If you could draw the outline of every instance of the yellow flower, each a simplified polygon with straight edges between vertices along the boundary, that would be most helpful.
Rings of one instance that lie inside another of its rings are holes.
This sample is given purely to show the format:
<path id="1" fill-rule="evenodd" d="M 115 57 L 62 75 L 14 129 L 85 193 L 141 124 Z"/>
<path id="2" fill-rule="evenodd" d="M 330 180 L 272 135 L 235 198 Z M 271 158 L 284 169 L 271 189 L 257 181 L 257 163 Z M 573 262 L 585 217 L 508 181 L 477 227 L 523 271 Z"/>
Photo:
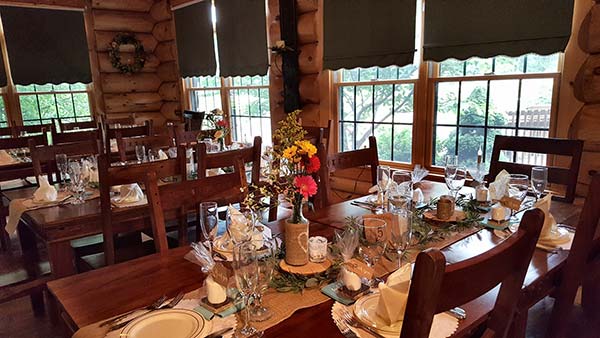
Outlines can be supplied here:
<path id="1" fill-rule="evenodd" d="M 313 157 L 316 154 L 317 150 L 315 146 L 308 141 L 307 140 L 304 140 L 300 141 L 296 141 L 296 146 L 300 147 L 301 153 L 306 154 L 307 154 L 309 158 Z"/>
<path id="2" fill-rule="evenodd" d="M 296 146 L 291 146 L 287 148 L 284 151 L 282 156 L 287 159 L 291 160 L 297 155 L 298 147 Z"/>
<path id="3" fill-rule="evenodd" d="M 221 130 L 217 130 L 214 135 L 214 136 L 215 139 L 219 139 L 223 137 L 224 135 L 223 131 Z"/>

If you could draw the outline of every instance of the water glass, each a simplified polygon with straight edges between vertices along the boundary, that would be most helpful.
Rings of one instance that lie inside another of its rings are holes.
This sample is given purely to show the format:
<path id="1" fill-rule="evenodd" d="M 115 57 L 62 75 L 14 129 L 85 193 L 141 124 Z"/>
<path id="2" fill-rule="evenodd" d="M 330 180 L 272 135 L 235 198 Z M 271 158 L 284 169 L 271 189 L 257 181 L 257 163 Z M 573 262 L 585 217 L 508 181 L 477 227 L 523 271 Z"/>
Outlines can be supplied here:
<path id="1" fill-rule="evenodd" d="M 378 201 L 382 207 L 385 205 L 385 201 L 386 195 L 390 182 L 390 167 L 385 165 L 379 165 L 377 168 L 377 177 L 378 197 Z"/>
<path id="2" fill-rule="evenodd" d="M 388 242 L 387 235 L 387 223 L 383 220 L 375 218 L 363 218 L 358 227 L 359 237 L 359 243 L 358 250 L 359 254 L 369 267 L 374 267 L 384 253 Z"/>
<path id="3" fill-rule="evenodd" d="M 546 188 L 548 179 L 548 167 L 533 167 L 531 171 L 531 185 L 534 192 L 536 196 L 536 199 L 539 199 L 544 192 Z"/>
<path id="4" fill-rule="evenodd" d="M 158 160 L 158 153 L 157 151 L 152 149 L 148 149 L 148 161 L 150 161 L 150 162 Z"/>
<path id="5" fill-rule="evenodd" d="M 239 332 L 244 338 L 252 335 L 258 336 L 263 334 L 253 327 L 249 324 L 250 307 L 249 300 L 256 290 L 258 286 L 258 260 L 255 245 L 251 242 L 245 242 L 235 246 L 233 252 L 233 259 L 232 263 L 236 284 L 243 299 L 244 309 L 242 315 L 242 327 Z"/>
<path id="6" fill-rule="evenodd" d="M 202 202 L 199 206 L 199 220 L 203 238 L 204 236 L 203 240 L 209 242 L 209 247 L 212 251 L 213 244 L 214 239 L 215 240 L 218 230 L 218 206 L 216 202 Z"/>
<path id="7" fill-rule="evenodd" d="M 136 145 L 135 148 L 137 162 L 140 163 L 144 162 L 146 159 L 146 153 L 145 146 L 143 145 Z"/>
<path id="8" fill-rule="evenodd" d="M 458 159 L 458 155 L 446 155 L 445 158 L 445 167 L 450 167 L 448 166 L 454 167 L 458 167 L 458 163 L 459 163 Z"/>
<path id="9" fill-rule="evenodd" d="M 228 208 L 226 218 L 226 229 L 228 234 L 234 245 L 236 245 L 250 240 L 253 234 L 256 217 L 253 212 L 249 211 L 245 211 L 238 214 L 231 214 Z"/>
<path id="10" fill-rule="evenodd" d="M 529 179 L 527 175 L 521 174 L 510 174 L 508 188 L 508 196 L 517 200 L 518 200 L 522 203 L 525 198 L 526 197 L 529 185 Z M 510 230 L 515 231 L 518 226 L 519 220 L 515 216 L 515 210 L 511 209 Z"/>
<path id="11" fill-rule="evenodd" d="M 68 159 L 66 154 L 62 153 L 60 154 L 56 154 L 55 157 L 57 168 L 58 168 L 60 177 L 59 181 L 61 181 L 65 182 L 66 180 L 66 176 L 68 169 Z M 60 190 L 63 191 L 64 189 L 63 185 L 61 183 L 61 187 Z"/>
<path id="12" fill-rule="evenodd" d="M 394 251 L 398 258 L 398 266 L 402 267 L 402 259 L 412 240 L 412 221 L 413 213 L 408 209 L 401 209 L 392 212 L 393 221 L 389 226 L 389 233 L 390 235 L 389 244 Z"/>
<path id="13" fill-rule="evenodd" d="M 268 288 L 274 272 L 277 262 L 278 249 L 276 240 L 272 239 L 265 239 L 258 241 L 251 241 L 256 251 L 257 257 L 258 278 L 257 285 L 253 296 L 254 300 L 250 312 L 251 321 L 260 322 L 264 321 L 272 317 L 272 312 L 267 308 L 263 306 L 262 297 Z"/>
<path id="14" fill-rule="evenodd" d="M 85 193 L 87 185 L 89 182 L 90 173 L 89 168 L 84 161 L 77 160 L 73 160 L 68 162 L 68 173 L 71 179 L 71 186 L 74 198 L 71 203 L 76 205 L 84 203 Z"/>
<path id="15" fill-rule="evenodd" d="M 459 190 L 463 187 L 466 181 L 467 171 L 465 167 L 451 166 L 447 166 L 445 169 L 445 181 L 447 186 L 450 191 L 451 196 L 456 198 Z"/>

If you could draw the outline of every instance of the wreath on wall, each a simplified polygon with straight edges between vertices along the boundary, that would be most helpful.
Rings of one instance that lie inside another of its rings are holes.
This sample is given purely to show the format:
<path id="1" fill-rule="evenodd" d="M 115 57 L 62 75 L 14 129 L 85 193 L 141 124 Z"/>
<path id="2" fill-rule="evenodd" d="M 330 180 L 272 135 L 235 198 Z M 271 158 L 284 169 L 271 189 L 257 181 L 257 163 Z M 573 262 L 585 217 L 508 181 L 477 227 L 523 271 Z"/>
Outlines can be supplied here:
<path id="1" fill-rule="evenodd" d="M 139 40 L 132 34 L 118 33 L 113 39 L 109 47 L 109 56 L 112 66 L 124 74 L 132 74 L 140 71 L 144 66 L 146 60 L 144 48 L 140 40 Z M 132 63 L 122 63 L 120 48 L 123 45 L 133 45 L 134 49 L 134 58 Z"/>

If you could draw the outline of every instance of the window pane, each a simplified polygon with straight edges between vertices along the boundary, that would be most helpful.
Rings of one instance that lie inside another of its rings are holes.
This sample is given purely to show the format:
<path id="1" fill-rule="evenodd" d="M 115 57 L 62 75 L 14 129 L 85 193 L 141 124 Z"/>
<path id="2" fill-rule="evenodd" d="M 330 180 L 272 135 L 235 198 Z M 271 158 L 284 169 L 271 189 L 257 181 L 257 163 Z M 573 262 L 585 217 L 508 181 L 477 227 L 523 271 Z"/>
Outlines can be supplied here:
<path id="1" fill-rule="evenodd" d="M 51 84 L 39 85 L 35 84 L 34 87 L 36 92 L 48 92 L 53 90 L 53 85 Z"/>
<path id="2" fill-rule="evenodd" d="M 398 125 L 394 125 L 393 152 L 393 161 L 403 162 L 408 163 L 412 163 L 412 126 Z"/>
<path id="3" fill-rule="evenodd" d="M 73 98 L 76 116 L 81 117 L 91 117 L 91 114 L 89 102 L 89 98 L 87 93 L 75 93 L 74 95 L 73 93 Z M 84 119 L 78 118 L 78 121 L 82 121 Z"/>
<path id="4" fill-rule="evenodd" d="M 373 135 L 372 134 L 372 124 L 370 123 L 357 123 L 356 129 L 355 144 L 355 148 L 353 149 L 359 149 L 366 148 L 368 145 L 368 138 Z"/>
<path id="5" fill-rule="evenodd" d="M 61 83 L 63 84 L 53 85 L 52 91 L 69 91 L 70 89 L 70 85 L 67 83 Z"/>
<path id="6" fill-rule="evenodd" d="M 346 87 L 340 87 L 341 105 L 340 103 L 341 115 L 341 119 L 346 121 L 350 121 L 354 119 L 355 104 L 354 97 L 354 93 L 355 87 L 351 86 Z"/>
<path id="7" fill-rule="evenodd" d="M 433 161 L 434 159 L 434 165 L 443 165 L 444 161 L 445 155 L 450 154 L 456 154 L 456 127 L 447 127 L 439 126 L 435 128 L 435 145 Z"/>
<path id="8" fill-rule="evenodd" d="M 267 76 L 251 76 L 239 77 L 232 77 L 232 83 L 234 87 L 263 86 L 267 88 L 238 88 L 228 90 L 228 99 L 230 103 L 230 114 L 232 126 L 232 131 L 231 136 L 233 141 L 248 143 L 252 143 L 254 136 L 261 136 L 262 140 L 264 146 L 271 146 L 271 131 L 269 101 L 268 80 Z"/>
<path id="9" fill-rule="evenodd" d="M 395 93 L 394 104 L 394 123 L 413 123 L 414 97 L 414 84 L 398 84 L 394 86 Z"/>
<path id="10" fill-rule="evenodd" d="M 37 103 L 36 96 L 34 95 L 24 95 L 19 97 L 22 114 L 23 121 L 34 120 L 39 120 L 39 111 Z"/>
<path id="11" fill-rule="evenodd" d="M 56 100 L 58 108 L 58 114 L 60 118 L 64 118 L 71 117 L 75 116 L 73 102 L 71 95 L 72 94 L 56 94 Z"/>
<path id="12" fill-rule="evenodd" d="M 4 96 L 1 96 L 0 103 L 0 127 L 6 127 L 8 126 L 7 121 L 5 105 L 5 100 Z"/>
<path id="13" fill-rule="evenodd" d="M 458 152 L 459 160 L 460 164 L 469 167 L 476 165 L 477 161 L 477 153 L 480 148 L 483 150 L 484 138 L 484 128 L 462 128 L 462 126 L 459 130 L 459 141 Z"/>
<path id="14" fill-rule="evenodd" d="M 552 99 L 553 79 L 528 79 L 522 80 L 521 99 L 519 122 L 519 127 L 536 128 L 549 128 L 550 120 L 550 115 Z"/>
<path id="15" fill-rule="evenodd" d="M 490 81 L 490 95 L 488 124 L 492 126 L 515 126 L 516 113 L 518 105 L 519 80 L 497 80 L 495 81 Z"/>
<path id="16" fill-rule="evenodd" d="M 375 87 L 375 101 L 374 99 L 375 104 L 374 108 L 375 118 L 374 118 L 376 122 L 386 122 L 391 123 L 393 119 L 393 110 L 392 103 L 393 89 L 393 85 L 379 85 Z"/>
<path id="17" fill-rule="evenodd" d="M 496 135 L 515 136 L 515 129 L 488 129 L 487 136 L 485 154 L 486 154 L 485 158 L 486 166 L 489 170 L 489 165 L 490 165 L 494 142 Z M 513 152 L 504 150 L 500 154 L 500 161 L 512 161 Z"/>
<path id="18" fill-rule="evenodd" d="M 392 152 L 392 125 L 385 124 L 387 125 L 379 124 L 381 125 L 375 125 L 375 131 L 374 135 L 377 139 L 378 155 L 380 160 L 384 160 L 389 161 L 392 159 L 391 150 Z"/>
<path id="19" fill-rule="evenodd" d="M 365 82 L 381 80 L 401 80 L 416 79 L 418 76 L 418 67 L 412 64 L 403 67 L 391 66 L 382 68 L 378 67 L 362 68 L 358 68 L 350 70 L 343 69 L 341 72 L 341 82 L 355 82 L 360 81 Z"/>
<path id="20" fill-rule="evenodd" d="M 457 122 L 458 99 L 459 83 L 457 82 L 446 82 L 437 84 L 436 117 L 436 124 L 456 124 Z"/>
<path id="21" fill-rule="evenodd" d="M 439 69 L 440 77 L 447 77 L 464 76 L 464 61 L 461 61 L 453 59 L 449 59 L 439 63 Z"/>
<path id="22" fill-rule="evenodd" d="M 72 91 L 79 90 L 86 90 L 86 84 L 80 83 L 75 83 L 70 85 L 70 90 L 74 90 Z"/>
<path id="23" fill-rule="evenodd" d="M 507 74 L 514 74 L 523 73 L 525 56 L 515 57 L 499 56 L 495 58 L 495 68 L 494 73 L 498 75 Z"/>
<path id="24" fill-rule="evenodd" d="M 356 86 L 356 117 L 357 121 L 372 122 L 373 118 L 373 86 Z"/>
<path id="25" fill-rule="evenodd" d="M 350 123 L 343 123 L 341 124 L 340 137 L 340 147 L 341 151 L 346 151 L 355 149 L 354 148 L 354 124 Z"/>
<path id="26" fill-rule="evenodd" d="M 31 92 L 35 91 L 35 85 L 31 84 L 32 85 L 23 86 L 25 85 L 16 85 L 16 88 L 18 92 Z"/>
<path id="27" fill-rule="evenodd" d="M 360 81 L 373 81 L 377 80 L 377 71 L 378 71 L 377 67 L 373 67 L 369 68 L 360 68 L 359 71 L 359 75 Z"/>
<path id="28" fill-rule="evenodd" d="M 461 94 L 460 117 L 460 125 L 485 125 L 485 114 L 487 106 L 486 102 L 487 96 L 487 81 L 470 81 L 461 83 Z"/>
<path id="29" fill-rule="evenodd" d="M 492 72 L 492 58 L 487 59 L 483 59 L 475 57 L 466 61 L 465 75 L 469 76 L 478 75 L 482 75 L 487 74 Z"/>
<path id="30" fill-rule="evenodd" d="M 220 90 L 195 90 L 190 92 L 191 106 L 193 111 L 208 112 L 217 108 L 221 109 L 221 99 Z"/>
<path id="31" fill-rule="evenodd" d="M 544 56 L 533 54 L 527 55 L 527 66 L 526 73 L 537 73 L 558 72 L 559 53 L 555 53 L 550 55 Z"/>
<path id="32" fill-rule="evenodd" d="M 359 69 L 355 69 L 349 70 L 343 69 L 342 72 L 342 81 L 345 82 L 355 82 L 359 80 L 358 73 L 359 75 Z"/>

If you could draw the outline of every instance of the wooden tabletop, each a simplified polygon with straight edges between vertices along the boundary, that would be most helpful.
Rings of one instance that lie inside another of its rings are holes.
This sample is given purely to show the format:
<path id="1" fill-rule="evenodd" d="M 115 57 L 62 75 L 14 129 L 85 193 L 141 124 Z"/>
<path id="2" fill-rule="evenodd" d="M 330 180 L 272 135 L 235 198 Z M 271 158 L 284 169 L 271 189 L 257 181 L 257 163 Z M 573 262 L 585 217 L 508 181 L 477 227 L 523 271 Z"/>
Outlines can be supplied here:
<path id="1" fill-rule="evenodd" d="M 49 291 L 58 298 L 64 312 L 63 316 L 72 322 L 73 330 L 139 307 L 145 306 L 161 296 L 164 292 L 172 296 L 181 290 L 190 291 L 201 287 L 205 275 L 201 273 L 199 267 L 182 258 L 190 250 L 184 247 L 172 250 L 163 256 L 153 255 L 83 274 L 65 278 L 48 283 Z M 342 337 L 330 316 L 332 301 L 328 301 L 317 306 L 297 311 L 292 317 L 266 331 L 266 337 L 305 337 L 318 332 L 320 337 Z M 331 238 L 336 227 L 348 215 L 359 216 L 369 212 L 364 209 L 352 206 L 348 201 L 322 209 L 314 214 L 305 215 L 311 220 L 310 234 Z M 447 247 L 443 250 L 449 263 L 454 263 L 482 253 L 497 245 L 501 240 L 489 230 L 483 229 Z M 544 277 L 553 276 L 564 263 L 568 252 L 550 253 L 536 249 L 526 277 L 526 285 L 531 285 Z M 462 307 L 469 313 L 467 319 L 460 322 L 460 328 L 468 331 L 482 322 L 493 307 L 497 290 L 495 289 Z M 575 219 L 582 202 L 577 200 L 575 205 L 554 202 L 552 211 L 558 222 Z M 280 221 L 267 224 L 276 235 L 283 230 L 284 221 Z M 432 183 L 428 191 L 441 191 L 443 186 Z"/>

